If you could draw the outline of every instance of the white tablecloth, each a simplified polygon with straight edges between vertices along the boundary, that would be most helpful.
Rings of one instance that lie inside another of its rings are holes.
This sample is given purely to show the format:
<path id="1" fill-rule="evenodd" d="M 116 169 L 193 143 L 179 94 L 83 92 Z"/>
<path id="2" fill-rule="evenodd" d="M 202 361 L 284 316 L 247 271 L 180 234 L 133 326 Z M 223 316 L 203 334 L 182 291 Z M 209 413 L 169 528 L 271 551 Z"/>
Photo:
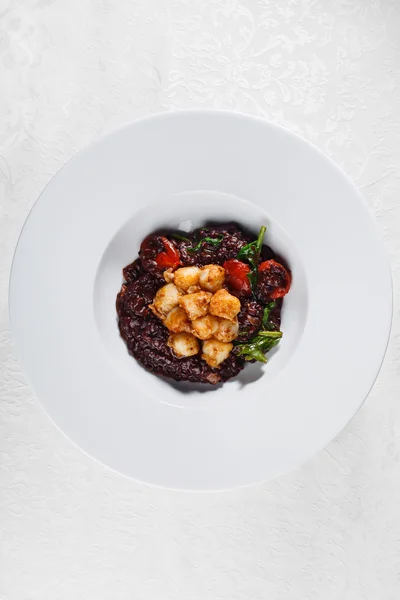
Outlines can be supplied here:
<path id="1" fill-rule="evenodd" d="M 393 0 L 0 0 L 0 543 L 0 600 L 265 600 L 397 600 L 400 596 L 400 358 L 399 311 L 395 310 L 392 336 L 386 360 L 374 389 L 356 417 L 329 447 L 298 471 L 261 486 L 222 494 L 188 494 L 149 488 L 114 473 L 82 454 L 52 425 L 27 386 L 10 345 L 7 310 L 7 288 L 13 250 L 28 211 L 47 182 L 71 156 L 102 133 L 129 119 L 159 111 L 196 107 L 223 108 L 263 116 L 305 136 L 339 163 L 362 191 L 376 219 L 392 263 L 395 291 L 398 296 L 400 271 L 400 2 Z M 372 315 L 365 327 L 379 327 L 379 314 Z M 351 336 L 351 322 L 343 324 L 342 337 Z"/>

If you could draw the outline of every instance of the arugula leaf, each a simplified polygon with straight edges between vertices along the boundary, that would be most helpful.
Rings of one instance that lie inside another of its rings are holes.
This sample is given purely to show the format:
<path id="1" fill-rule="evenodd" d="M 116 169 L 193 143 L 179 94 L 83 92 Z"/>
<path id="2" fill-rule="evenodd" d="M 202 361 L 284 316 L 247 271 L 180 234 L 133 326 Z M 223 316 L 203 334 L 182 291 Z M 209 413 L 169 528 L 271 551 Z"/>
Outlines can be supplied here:
<path id="1" fill-rule="evenodd" d="M 236 347 L 236 351 L 237 355 L 243 357 L 246 361 L 255 360 L 265 363 L 268 361 L 265 354 L 267 352 L 277 345 L 282 337 L 282 332 L 278 331 L 261 331 L 249 341 L 244 344 L 238 344 Z"/>
<path id="2" fill-rule="evenodd" d="M 272 301 L 268 303 L 264 309 L 262 321 L 262 327 L 267 330 L 276 329 L 275 325 L 269 320 L 270 318 L 271 313 L 275 307 L 276 305 L 276 301 Z"/>
<path id="3" fill-rule="evenodd" d="M 280 340 L 282 337 L 283 333 L 280 331 L 265 331 L 263 330 L 258 332 L 257 337 L 261 337 L 266 339 L 270 339 L 272 340 L 276 339 Z"/>
<path id="4" fill-rule="evenodd" d="M 200 250 L 203 244 L 203 243 L 207 243 L 211 244 L 215 246 L 221 243 L 224 237 L 223 235 L 219 235 L 215 238 L 209 237 L 205 237 L 200 240 L 194 247 L 188 247 L 187 250 L 189 252 L 196 252 Z M 176 233 L 171 235 L 171 237 L 179 241 L 190 242 L 192 241 L 188 238 Z"/>
<path id="5" fill-rule="evenodd" d="M 264 310 L 262 321 L 262 329 L 252 338 L 246 343 L 240 343 L 236 345 L 238 356 L 242 356 L 246 360 L 256 360 L 265 363 L 268 361 L 264 354 L 277 345 L 282 337 L 282 331 L 276 331 L 275 325 L 269 320 L 271 312 L 276 307 L 276 302 L 269 302 Z"/>
<path id="6" fill-rule="evenodd" d="M 270 316 L 276 305 L 275 300 L 266 305 L 263 313 L 261 329 L 257 334 L 246 343 L 236 343 L 236 355 L 243 357 L 246 361 L 255 360 L 263 363 L 267 363 L 266 353 L 279 343 L 282 337 L 282 332 L 276 330 L 276 326 L 270 320 Z M 243 247 L 239 252 L 237 256 L 238 260 L 247 261 L 250 265 L 251 270 L 248 275 L 254 295 L 258 279 L 258 268 L 266 227 L 262 225 L 257 239 Z"/>
<path id="7" fill-rule="evenodd" d="M 192 253 L 200 250 L 203 244 L 204 243 L 208 243 L 214 245 L 212 246 L 216 246 L 220 244 L 224 238 L 224 236 L 223 235 L 219 235 L 215 238 L 209 237 L 205 237 L 200 240 L 196 245 L 196 246 L 189 248 L 187 248 L 187 251 Z"/>
<path id="8" fill-rule="evenodd" d="M 266 227 L 262 226 L 259 233 L 257 240 L 253 241 L 241 248 L 237 256 L 238 260 L 247 260 L 250 264 L 254 263 L 258 263 L 259 258 L 261 251 L 264 236 L 266 231 Z"/>
<path id="9" fill-rule="evenodd" d="M 251 242 L 243 247 L 239 252 L 236 258 L 243 261 L 247 261 L 250 265 L 251 271 L 248 276 L 254 294 L 257 283 L 258 277 L 258 265 L 262 247 L 264 237 L 266 230 L 266 226 L 261 226 L 259 234 L 257 240 Z"/>

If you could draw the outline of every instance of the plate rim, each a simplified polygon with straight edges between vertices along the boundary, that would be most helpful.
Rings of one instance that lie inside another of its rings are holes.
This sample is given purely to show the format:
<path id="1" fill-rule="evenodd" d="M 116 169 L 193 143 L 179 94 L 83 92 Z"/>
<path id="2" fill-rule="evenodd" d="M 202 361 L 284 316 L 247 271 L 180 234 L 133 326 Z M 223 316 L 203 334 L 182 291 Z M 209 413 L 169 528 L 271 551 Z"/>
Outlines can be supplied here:
<path id="1" fill-rule="evenodd" d="M 386 357 L 391 336 L 393 320 L 394 296 L 393 277 L 389 255 L 376 219 L 365 199 L 349 175 L 328 155 L 320 148 L 307 139 L 279 124 L 273 122 L 265 118 L 235 111 L 216 109 L 181 109 L 183 110 L 163 111 L 129 120 L 97 137 L 79 150 L 61 166 L 45 185 L 28 212 L 18 236 L 12 257 L 8 283 L 8 315 L 12 348 L 17 358 L 23 375 L 30 389 L 41 408 L 50 420 L 62 434 L 76 447 L 88 457 L 113 472 L 143 484 L 162 489 L 170 489 L 193 493 L 210 493 L 233 490 L 261 484 L 274 478 L 282 476 L 289 469 L 283 469 L 272 477 L 266 476 L 258 480 L 219 488 L 202 488 L 169 486 L 142 479 L 119 470 L 109 465 L 84 449 L 58 425 L 40 399 L 31 383 L 30 378 L 20 356 L 11 314 L 11 291 L 16 255 L 26 226 L 34 211 L 38 207 L 45 192 L 55 178 L 68 166 L 83 155 L 91 152 L 98 144 L 139 123 L 175 118 L 181 114 L 193 117 L 201 115 L 208 115 L 213 117 L 238 118 L 262 125 L 266 125 L 281 132 L 288 137 L 293 137 L 316 153 L 334 169 L 340 176 L 346 180 L 359 204 L 368 214 L 373 226 L 375 241 L 380 246 L 381 255 L 387 265 L 389 301 L 388 312 L 386 317 L 387 325 L 384 349 L 374 378 L 367 392 L 357 408 L 339 431 L 319 448 L 314 450 L 310 456 L 297 462 L 293 468 L 296 469 L 318 454 L 341 433 L 362 407 L 372 390 L 380 373 Z"/>

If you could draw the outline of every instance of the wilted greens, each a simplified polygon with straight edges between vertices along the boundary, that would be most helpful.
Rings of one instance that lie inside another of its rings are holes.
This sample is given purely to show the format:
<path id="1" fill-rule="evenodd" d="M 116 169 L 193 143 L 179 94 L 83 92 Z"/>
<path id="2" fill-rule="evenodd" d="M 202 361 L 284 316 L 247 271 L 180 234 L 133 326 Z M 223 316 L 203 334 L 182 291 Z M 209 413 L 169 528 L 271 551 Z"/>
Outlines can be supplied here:
<path id="1" fill-rule="evenodd" d="M 253 293 L 257 285 L 258 275 L 258 267 L 264 236 L 266 231 L 266 227 L 262 226 L 259 233 L 257 240 L 251 242 L 243 247 L 239 252 L 237 256 L 237 260 L 245 261 L 249 263 L 251 270 L 248 275 Z"/>

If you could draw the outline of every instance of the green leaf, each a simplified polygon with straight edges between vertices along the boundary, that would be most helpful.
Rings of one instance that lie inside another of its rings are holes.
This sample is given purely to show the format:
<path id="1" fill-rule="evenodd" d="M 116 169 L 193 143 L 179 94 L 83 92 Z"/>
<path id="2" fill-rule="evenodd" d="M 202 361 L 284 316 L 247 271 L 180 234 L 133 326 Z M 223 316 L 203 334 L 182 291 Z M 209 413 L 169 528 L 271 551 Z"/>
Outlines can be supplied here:
<path id="1" fill-rule="evenodd" d="M 280 331 L 266 331 L 262 330 L 264 331 L 258 331 L 260 332 L 256 335 L 260 336 L 265 339 L 280 339 L 282 336 L 282 332 Z"/>
<path id="2" fill-rule="evenodd" d="M 272 312 L 276 305 L 276 301 L 270 301 L 266 306 L 263 313 L 262 324 L 262 325 L 265 329 L 269 329 L 272 325 L 272 323 L 269 323 L 269 320 L 271 312 Z"/>
<path id="3" fill-rule="evenodd" d="M 210 245 L 216 246 L 220 244 L 224 238 L 224 236 L 223 235 L 219 235 L 215 238 L 207 237 L 202 238 L 196 245 L 196 246 L 189 248 L 187 248 L 187 251 L 193 253 L 199 251 L 203 245 L 205 243 L 212 244 Z"/>
<path id="4" fill-rule="evenodd" d="M 282 332 L 260 332 L 248 342 L 243 344 L 236 344 L 236 353 L 247 361 L 254 360 L 265 363 L 267 362 L 267 358 L 265 357 L 265 353 L 272 349 L 272 348 L 278 344 L 282 336 Z"/>
<path id="5" fill-rule="evenodd" d="M 247 261 L 250 265 L 251 271 L 248 275 L 253 293 L 254 293 L 257 285 L 258 277 L 258 265 L 262 247 L 263 243 L 264 236 L 266 231 L 266 226 L 261 226 L 259 234 L 257 240 L 251 242 L 243 247 L 238 253 L 237 258 L 242 261 Z"/>
<path id="6" fill-rule="evenodd" d="M 259 234 L 257 240 L 251 242 L 243 247 L 239 252 L 237 256 L 238 260 L 243 260 L 254 261 L 255 258 L 257 258 L 257 263 L 261 252 L 264 237 L 266 230 L 266 226 L 261 226 Z"/>
<path id="7" fill-rule="evenodd" d="M 276 330 L 276 326 L 269 320 L 272 312 L 276 306 L 276 302 L 272 301 L 265 306 L 263 313 L 261 330 L 252 338 L 246 343 L 235 343 L 236 353 L 247 361 L 254 360 L 265 363 L 267 362 L 266 353 L 279 343 L 282 337 L 282 332 Z M 263 225 L 260 230 L 257 240 L 243 247 L 237 257 L 241 260 L 247 260 L 251 267 L 251 271 L 248 276 L 254 293 L 257 284 L 258 272 L 258 265 L 262 247 L 263 240 L 266 229 Z"/>

